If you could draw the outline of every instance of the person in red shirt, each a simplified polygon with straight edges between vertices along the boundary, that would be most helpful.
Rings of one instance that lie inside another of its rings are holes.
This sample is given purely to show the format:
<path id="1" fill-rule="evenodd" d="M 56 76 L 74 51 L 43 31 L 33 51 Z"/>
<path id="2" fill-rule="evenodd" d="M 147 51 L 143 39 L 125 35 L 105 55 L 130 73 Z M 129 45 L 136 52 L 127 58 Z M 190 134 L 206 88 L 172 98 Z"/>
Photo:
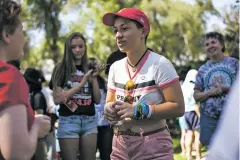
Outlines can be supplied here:
<path id="1" fill-rule="evenodd" d="M 13 60 L 18 60 L 23 54 L 24 40 L 23 27 L 19 15 L 21 11 L 21 7 L 15 2 L 11 0 L 1 0 L 0 3 L 0 68 L 0 126 L 1 130 L 0 135 L 0 159 L 15 159 L 22 160 L 31 159 L 36 149 L 37 142 L 38 138 L 42 138 L 49 132 L 50 128 L 50 117 L 42 115 L 38 115 L 34 117 L 33 111 L 30 105 L 28 97 L 29 93 L 28 87 L 23 77 L 18 69 L 12 65 L 6 62 Z"/>

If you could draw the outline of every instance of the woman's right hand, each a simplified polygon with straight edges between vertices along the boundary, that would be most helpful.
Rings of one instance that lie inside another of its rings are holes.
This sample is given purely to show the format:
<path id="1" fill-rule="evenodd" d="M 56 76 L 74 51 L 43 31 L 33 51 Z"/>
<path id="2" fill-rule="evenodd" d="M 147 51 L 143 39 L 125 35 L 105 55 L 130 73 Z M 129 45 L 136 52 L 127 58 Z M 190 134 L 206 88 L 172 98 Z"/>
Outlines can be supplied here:
<path id="1" fill-rule="evenodd" d="M 34 124 L 35 123 L 38 125 L 39 129 L 38 136 L 39 138 L 43 138 L 49 133 L 51 126 L 51 118 L 45 115 L 35 115 L 35 120 Z"/>

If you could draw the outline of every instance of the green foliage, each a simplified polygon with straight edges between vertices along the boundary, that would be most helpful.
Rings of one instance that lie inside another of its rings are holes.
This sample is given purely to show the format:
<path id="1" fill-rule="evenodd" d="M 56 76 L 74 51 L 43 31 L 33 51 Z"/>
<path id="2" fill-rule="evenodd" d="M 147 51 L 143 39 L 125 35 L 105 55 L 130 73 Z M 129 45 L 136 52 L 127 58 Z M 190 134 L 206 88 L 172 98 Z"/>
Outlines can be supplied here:
<path id="1" fill-rule="evenodd" d="M 87 1 L 81 6 L 87 6 L 87 9 L 79 9 L 78 11 L 80 16 L 79 21 L 82 22 L 71 26 L 71 31 L 79 30 L 85 33 L 89 42 L 89 48 L 88 46 L 89 55 L 97 57 L 101 61 L 106 61 L 106 58 L 109 54 L 117 49 L 112 32 L 112 28 L 103 25 L 102 20 L 103 15 L 107 12 L 114 12 L 126 7 L 136 7 L 145 11 L 149 18 L 151 25 L 151 31 L 149 36 L 147 45 L 158 53 L 167 57 L 177 64 L 180 65 L 185 65 L 189 61 L 197 61 L 201 53 L 201 48 L 200 39 L 205 30 L 204 26 L 208 22 L 204 20 L 204 15 L 207 13 L 217 14 L 217 11 L 213 8 L 212 4 L 209 0 L 204 3 L 192 5 L 180 1 L 166 0 L 159 1 L 159 0 L 148 1 L 150 0 L 135 1 L 131 0 L 126 1 L 118 0 L 111 0 L 107 3 L 103 0 L 98 1 Z M 90 30 L 92 31 L 89 35 Z"/>
<path id="2" fill-rule="evenodd" d="M 67 0 L 24 0 L 23 4 L 25 6 L 23 14 L 26 15 L 23 18 L 27 25 L 27 29 L 36 29 L 41 28 L 39 29 L 44 29 L 45 33 L 45 41 L 48 45 L 42 45 L 46 47 L 44 47 L 44 51 L 51 51 L 49 52 L 44 52 L 44 54 L 51 53 L 45 56 L 48 56 L 46 57 L 53 58 L 55 62 L 57 62 L 59 58 L 59 49 L 58 42 L 60 39 L 59 31 L 61 26 L 60 20 L 59 19 L 59 15 L 61 11 L 65 4 L 66 4 Z M 36 59 L 37 59 L 41 57 L 37 56 Z M 30 54 L 33 55 L 35 54 Z M 44 55 L 43 58 L 45 57 Z"/>
<path id="3" fill-rule="evenodd" d="M 24 0 L 24 21 L 26 21 L 28 29 L 43 29 L 45 32 L 45 39 L 40 46 L 41 47 L 36 48 L 32 46 L 26 50 L 31 54 L 26 53 L 25 61 L 26 65 L 33 65 L 45 58 L 53 58 L 55 62 L 59 62 L 63 52 L 64 42 L 65 38 L 72 32 L 78 31 L 84 34 L 87 40 L 88 46 L 88 55 L 98 58 L 101 62 L 105 62 L 109 54 L 117 49 L 111 27 L 103 26 L 102 19 L 103 15 L 108 12 L 115 12 L 126 7 L 135 7 L 144 11 L 149 18 L 151 26 L 151 31 L 148 37 L 147 45 L 156 52 L 165 56 L 171 60 L 176 66 L 190 66 L 194 68 L 203 62 L 197 63 L 199 59 L 204 60 L 204 58 L 200 41 L 202 35 L 206 32 L 206 28 L 208 21 L 210 15 L 221 16 L 213 6 L 211 0 L 195 0 L 195 4 L 189 4 L 183 1 L 167 0 L 111 0 L 105 1 L 107 0 L 73 0 L 69 1 L 65 0 Z M 70 11 L 78 15 L 78 19 L 73 23 L 66 26 L 69 32 L 62 35 L 60 35 L 59 31 L 64 22 L 60 22 L 59 17 L 59 13 L 66 14 Z M 228 27 L 227 35 L 236 35 L 238 24 L 234 25 L 234 29 L 231 29 L 233 23 L 237 23 L 228 18 L 231 14 L 226 15 L 226 20 Z"/>
<path id="4" fill-rule="evenodd" d="M 239 1 L 236 1 L 235 5 L 232 5 L 229 13 L 226 13 L 225 17 L 224 22 L 225 23 L 227 27 L 226 26 L 225 32 L 226 48 L 228 53 L 232 56 L 240 58 L 239 57 Z"/>

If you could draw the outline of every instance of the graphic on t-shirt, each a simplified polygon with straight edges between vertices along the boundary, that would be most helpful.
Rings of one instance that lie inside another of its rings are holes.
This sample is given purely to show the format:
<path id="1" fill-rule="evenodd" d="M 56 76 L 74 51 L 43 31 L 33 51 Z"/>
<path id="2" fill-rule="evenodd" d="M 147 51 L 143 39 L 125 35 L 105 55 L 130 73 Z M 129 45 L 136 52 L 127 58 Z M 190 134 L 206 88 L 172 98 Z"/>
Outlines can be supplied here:
<path id="1" fill-rule="evenodd" d="M 205 77 L 205 84 L 207 85 L 206 89 L 209 90 L 214 88 L 218 85 L 223 85 L 229 87 L 232 85 L 234 76 L 233 76 L 231 71 L 230 68 L 222 66 L 220 67 L 216 67 L 209 70 Z"/>
<path id="2" fill-rule="evenodd" d="M 76 111 L 78 107 L 86 107 L 91 105 L 92 103 L 92 98 L 90 86 L 88 82 L 86 82 L 82 88 L 80 90 L 64 103 L 72 112 L 74 112 Z M 82 72 L 78 71 L 77 70 L 76 74 L 72 75 L 72 76 L 71 80 L 68 81 L 66 87 L 65 85 L 64 90 L 68 90 L 76 86 L 80 83 L 84 76 Z"/>
<path id="3" fill-rule="evenodd" d="M 218 85 L 223 85 L 229 87 L 232 85 L 234 76 L 232 74 L 231 70 L 229 68 L 222 66 L 220 67 L 218 67 L 210 69 L 208 73 L 206 75 L 205 80 L 205 84 L 209 86 L 205 87 L 210 90 L 211 89 L 217 86 Z"/>
<path id="4" fill-rule="evenodd" d="M 118 101 L 126 102 L 126 100 L 125 99 L 129 97 L 127 96 L 130 96 L 134 99 L 132 101 L 133 103 L 139 100 L 141 96 L 141 95 L 134 96 L 132 97 L 131 95 L 127 95 L 123 96 L 124 95 L 118 95 L 117 93 L 116 97 Z"/>
<path id="5" fill-rule="evenodd" d="M 125 98 L 130 95 L 132 98 L 133 96 L 133 104 L 137 103 L 141 103 L 150 104 L 150 105 L 162 103 L 164 101 L 163 96 L 161 92 L 156 86 L 156 84 L 154 87 L 154 83 L 150 86 L 146 86 L 143 84 L 150 84 L 145 82 L 144 83 L 136 84 L 134 88 L 135 88 L 135 90 L 129 94 L 128 91 L 125 91 L 125 93 L 121 92 L 119 88 L 116 88 L 116 99 L 119 101 L 125 101 Z M 121 86 L 123 85 L 118 85 Z"/>

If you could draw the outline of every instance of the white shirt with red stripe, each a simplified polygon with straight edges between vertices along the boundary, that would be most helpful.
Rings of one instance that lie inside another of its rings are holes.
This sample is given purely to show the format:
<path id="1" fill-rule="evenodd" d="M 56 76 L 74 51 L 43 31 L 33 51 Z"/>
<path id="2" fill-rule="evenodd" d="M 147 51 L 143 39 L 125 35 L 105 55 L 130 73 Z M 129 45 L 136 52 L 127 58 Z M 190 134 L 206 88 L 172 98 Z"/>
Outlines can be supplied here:
<path id="1" fill-rule="evenodd" d="M 130 95 L 134 97 L 134 104 L 140 99 L 149 105 L 158 104 L 163 102 L 163 95 L 161 91 L 162 89 L 172 85 L 174 83 L 179 79 L 175 69 L 170 61 L 163 56 L 149 50 L 148 50 L 146 54 L 141 61 L 139 66 L 137 70 L 133 74 L 135 75 L 130 75 L 129 70 L 127 64 L 127 57 L 115 62 L 110 68 L 108 80 L 108 88 L 110 91 L 115 93 L 117 101 L 123 101 L 126 95 Z M 126 84 L 131 78 L 135 85 L 133 91 L 128 91 L 124 88 Z"/>

